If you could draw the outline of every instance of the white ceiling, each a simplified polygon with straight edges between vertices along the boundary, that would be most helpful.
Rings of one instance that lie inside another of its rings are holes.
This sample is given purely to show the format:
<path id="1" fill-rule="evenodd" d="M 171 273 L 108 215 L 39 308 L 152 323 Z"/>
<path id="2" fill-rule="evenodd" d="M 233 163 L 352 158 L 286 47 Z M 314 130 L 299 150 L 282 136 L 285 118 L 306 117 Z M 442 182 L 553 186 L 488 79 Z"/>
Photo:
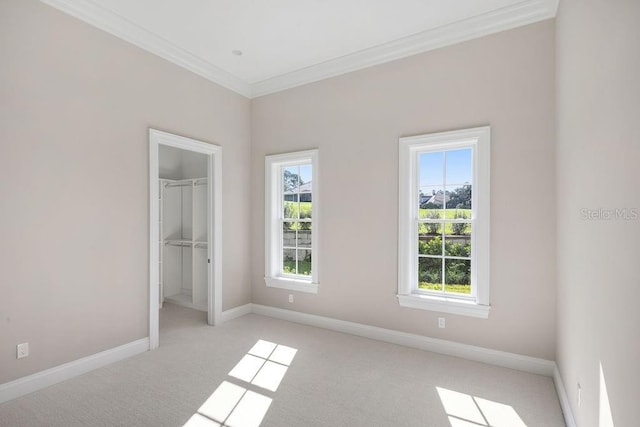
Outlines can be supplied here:
<path id="1" fill-rule="evenodd" d="M 164 0 L 41 0 L 47 3 L 249 97 L 265 94 L 476 37 L 542 20 L 555 16 L 559 0 Z M 233 54 L 234 49 L 243 52 L 240 56 Z"/>

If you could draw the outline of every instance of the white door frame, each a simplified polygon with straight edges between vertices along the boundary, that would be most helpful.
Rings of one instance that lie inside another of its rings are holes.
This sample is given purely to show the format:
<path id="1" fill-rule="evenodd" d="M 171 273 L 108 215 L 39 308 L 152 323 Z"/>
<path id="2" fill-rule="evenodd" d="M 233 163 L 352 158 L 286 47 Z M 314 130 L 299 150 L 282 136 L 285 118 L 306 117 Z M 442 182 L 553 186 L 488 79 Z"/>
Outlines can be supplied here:
<path id="1" fill-rule="evenodd" d="M 150 128 L 149 133 L 149 187 L 150 191 L 149 232 L 149 245 L 150 251 L 149 262 L 149 347 L 151 351 L 159 346 L 159 249 L 158 245 L 159 237 L 159 146 L 164 145 L 208 155 L 208 242 L 208 257 L 211 261 L 208 265 L 208 325 L 215 325 L 220 323 L 220 316 L 222 309 L 222 274 L 221 270 L 222 262 L 222 150 L 220 146 L 176 135 Z"/>

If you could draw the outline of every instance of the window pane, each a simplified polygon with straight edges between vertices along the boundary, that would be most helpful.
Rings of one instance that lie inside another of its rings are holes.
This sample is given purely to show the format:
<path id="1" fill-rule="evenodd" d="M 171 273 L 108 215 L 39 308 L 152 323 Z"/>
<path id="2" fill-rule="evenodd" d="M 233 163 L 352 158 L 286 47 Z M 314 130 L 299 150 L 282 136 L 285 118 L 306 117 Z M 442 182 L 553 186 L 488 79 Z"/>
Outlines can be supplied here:
<path id="1" fill-rule="evenodd" d="M 445 206 L 445 196 L 444 187 L 440 186 L 421 186 L 419 196 L 419 218 L 442 219 L 443 217 L 443 212 L 442 210 Z"/>
<path id="2" fill-rule="evenodd" d="M 459 150 L 445 151 L 446 165 L 445 181 L 447 198 L 446 208 L 451 209 L 460 208 L 471 209 L 471 189 L 473 176 L 472 159 L 472 148 L 467 148 Z"/>
<path id="3" fill-rule="evenodd" d="M 420 154 L 418 159 L 419 177 L 419 218 L 443 218 L 443 213 L 438 209 L 443 209 L 445 196 L 444 189 L 444 152 L 429 152 Z"/>
<path id="4" fill-rule="evenodd" d="M 302 193 L 306 192 L 310 194 L 312 187 L 312 168 L 311 164 L 304 164 L 299 166 L 300 191 Z"/>
<path id="5" fill-rule="evenodd" d="M 298 261 L 298 270 L 297 274 L 308 276 L 310 276 L 312 267 L 311 262 L 311 249 L 306 249 L 297 251 Z"/>
<path id="6" fill-rule="evenodd" d="M 418 289 L 435 290 L 442 291 L 442 258 L 436 258 L 418 257 Z"/>
<path id="7" fill-rule="evenodd" d="M 288 249 L 284 248 L 283 251 L 283 273 L 288 274 L 296 274 L 296 249 Z"/>
<path id="8" fill-rule="evenodd" d="M 442 224 L 440 223 L 434 223 L 427 222 L 423 223 L 419 223 L 418 228 L 419 235 L 420 234 L 435 236 L 438 236 L 442 234 Z"/>
<path id="9" fill-rule="evenodd" d="M 419 187 L 428 186 L 438 186 L 443 187 L 444 183 L 444 172 L 443 168 L 444 162 L 444 152 L 428 152 L 419 154 Z"/>
<path id="10" fill-rule="evenodd" d="M 299 223 L 301 228 L 297 230 L 297 248 L 311 248 L 311 238 L 312 236 L 311 223 L 303 222 L 304 223 Z"/>
<path id="11" fill-rule="evenodd" d="M 450 231 L 445 234 L 445 255 L 460 257 L 471 257 L 471 229 L 472 225 L 469 223 L 452 223 L 446 225 L 450 226 Z M 466 229 L 464 233 L 459 232 L 462 228 Z"/>
<path id="12" fill-rule="evenodd" d="M 445 259 L 445 285 L 446 292 L 462 294 L 471 294 L 471 260 Z"/>
<path id="13" fill-rule="evenodd" d="M 470 235 L 472 230 L 470 222 L 452 222 L 447 224 L 446 229 L 447 234 L 458 235 L 462 236 L 463 235 Z M 469 217 L 462 213 L 461 215 L 459 209 L 456 213 L 457 219 L 466 219 Z"/>
<path id="14" fill-rule="evenodd" d="M 293 194 L 298 193 L 299 181 L 299 166 L 292 166 L 283 168 L 283 177 L 282 175 L 283 183 L 283 192 L 285 196 L 289 194 Z"/>
<path id="15" fill-rule="evenodd" d="M 288 194 L 290 195 L 284 194 L 283 208 L 284 212 L 283 211 L 284 218 L 288 218 L 297 219 L 298 217 L 299 205 L 298 201 L 299 199 L 299 194 Z"/>
<path id="16" fill-rule="evenodd" d="M 473 175 L 472 164 L 472 148 L 463 148 L 465 149 L 447 151 L 445 152 L 446 162 L 446 186 L 454 188 L 462 186 L 466 184 L 471 184 Z"/>
<path id="17" fill-rule="evenodd" d="M 312 219 L 312 208 L 311 193 L 300 193 L 299 214 L 301 219 Z"/>
<path id="18" fill-rule="evenodd" d="M 282 243 L 283 247 L 294 247 L 295 249 L 296 243 L 296 228 L 300 225 L 296 222 L 283 222 L 282 231 L 283 231 L 282 238 Z"/>
<path id="19" fill-rule="evenodd" d="M 469 222 L 449 222 L 445 224 L 445 254 L 450 256 L 471 257 L 471 242 L 472 224 Z"/>
<path id="20" fill-rule="evenodd" d="M 300 218 L 311 218 L 312 190 L 312 184 L 311 165 L 301 165 L 299 168 L 299 175 L 300 173 L 299 181 L 300 185 L 298 189 L 300 194 L 300 201 L 299 212 Z"/>
<path id="21" fill-rule="evenodd" d="M 424 233 L 419 233 L 418 246 L 418 253 L 422 255 L 433 255 L 442 256 L 443 252 L 441 235 L 431 235 Z M 431 224 L 423 224 L 426 225 L 433 225 Z"/>
<path id="22" fill-rule="evenodd" d="M 447 197 L 446 206 L 448 211 L 457 209 L 460 210 L 466 210 L 470 218 L 470 211 L 472 207 L 472 185 L 468 184 L 453 186 L 447 185 L 446 190 Z"/>

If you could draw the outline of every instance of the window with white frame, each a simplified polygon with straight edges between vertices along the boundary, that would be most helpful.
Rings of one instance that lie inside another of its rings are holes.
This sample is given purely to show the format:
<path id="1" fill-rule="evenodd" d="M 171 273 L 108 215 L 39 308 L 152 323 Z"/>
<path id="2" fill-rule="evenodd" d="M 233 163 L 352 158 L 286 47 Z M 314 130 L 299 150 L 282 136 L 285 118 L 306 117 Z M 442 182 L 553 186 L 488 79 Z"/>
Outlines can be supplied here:
<path id="1" fill-rule="evenodd" d="M 490 127 L 477 128 L 402 138 L 399 145 L 399 264 L 398 285 L 398 299 L 401 306 L 486 318 L 489 312 L 489 199 Z"/>
<path id="2" fill-rule="evenodd" d="M 265 281 L 267 286 L 313 293 L 318 292 L 318 182 L 317 178 L 318 164 L 318 149 L 300 152 L 266 156 L 265 161 L 265 231 Z"/>

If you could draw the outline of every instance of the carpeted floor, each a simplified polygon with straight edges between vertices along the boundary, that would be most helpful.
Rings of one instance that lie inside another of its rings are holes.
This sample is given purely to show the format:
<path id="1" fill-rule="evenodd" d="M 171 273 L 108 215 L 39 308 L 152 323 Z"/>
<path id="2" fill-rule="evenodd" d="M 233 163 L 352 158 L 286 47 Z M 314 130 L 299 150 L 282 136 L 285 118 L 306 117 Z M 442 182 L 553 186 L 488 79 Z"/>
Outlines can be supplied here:
<path id="1" fill-rule="evenodd" d="M 0 426 L 182 426 L 191 419 L 191 426 L 218 426 L 197 411 L 231 427 L 262 421 L 262 426 L 349 426 L 506 427 L 565 426 L 551 378 L 521 372 L 255 315 L 247 315 L 216 327 L 206 326 L 206 314 L 166 303 L 160 315 L 160 348 L 120 362 L 0 405 Z"/>

